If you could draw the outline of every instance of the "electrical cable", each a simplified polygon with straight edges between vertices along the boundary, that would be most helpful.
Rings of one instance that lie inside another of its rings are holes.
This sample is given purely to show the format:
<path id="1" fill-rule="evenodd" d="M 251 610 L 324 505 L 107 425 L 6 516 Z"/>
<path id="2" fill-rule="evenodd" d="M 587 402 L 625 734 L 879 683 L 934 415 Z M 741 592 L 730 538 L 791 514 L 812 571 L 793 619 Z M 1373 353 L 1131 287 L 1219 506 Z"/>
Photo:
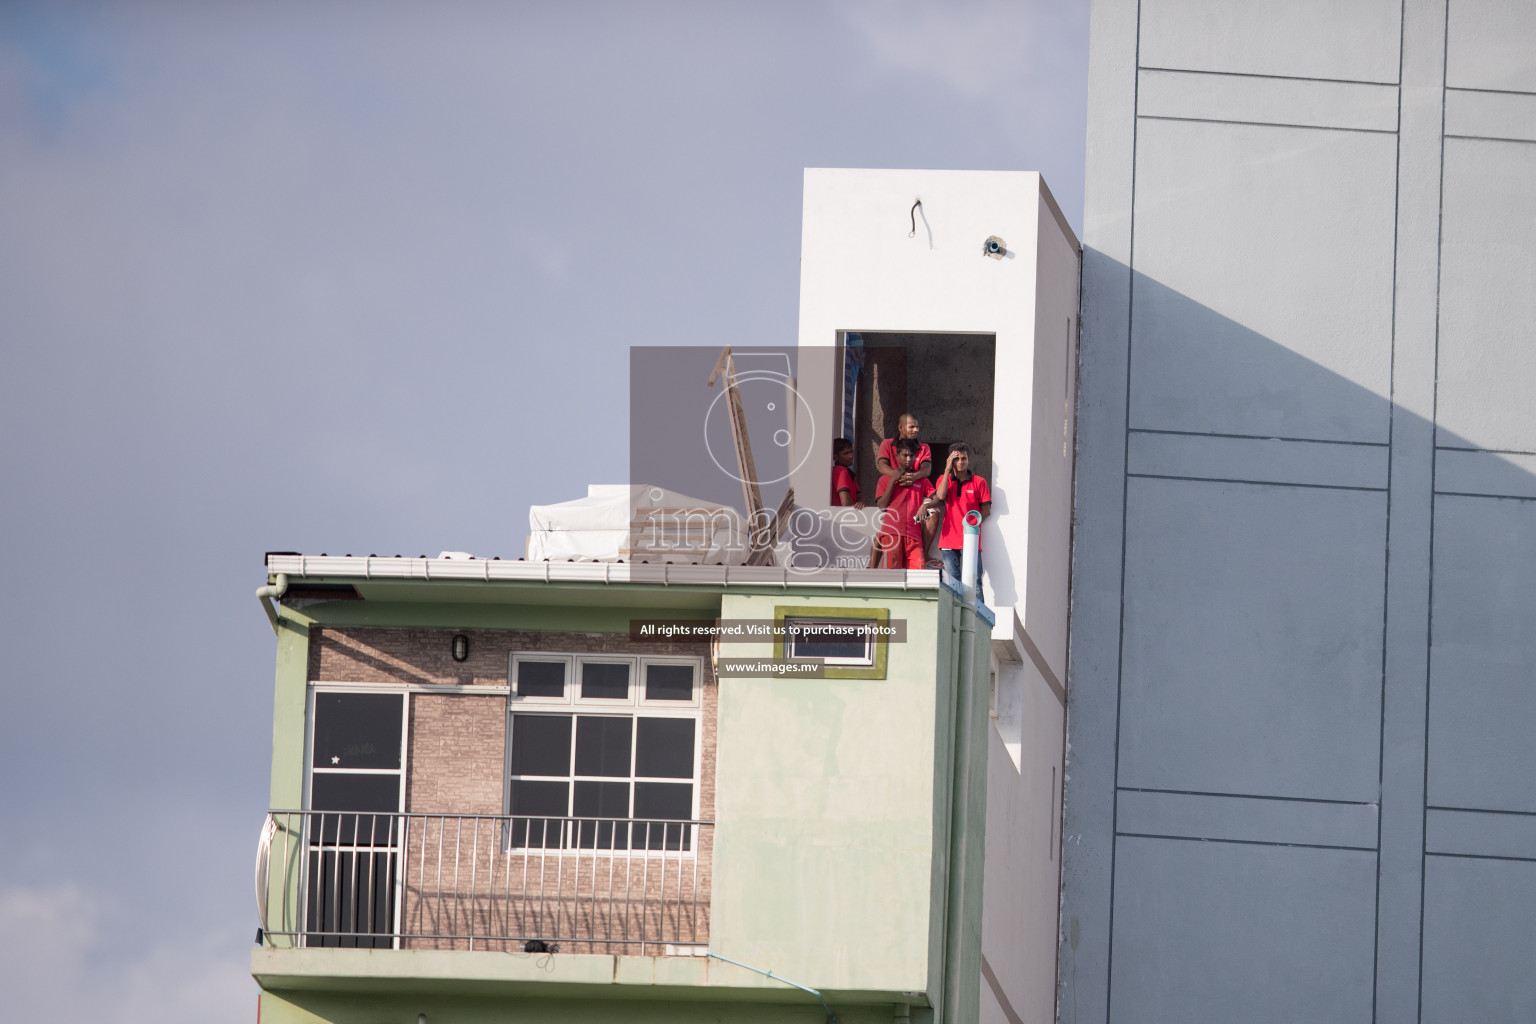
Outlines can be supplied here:
<path id="1" fill-rule="evenodd" d="M 770 971 L 755 967 L 727 957 L 706 949 L 703 954 L 707 957 L 717 959 L 765 976 L 771 980 L 777 981 L 813 995 L 818 999 L 827 1015 L 828 1024 L 837 1024 L 838 1019 L 836 1014 L 826 1002 L 819 991 L 774 974 Z"/>

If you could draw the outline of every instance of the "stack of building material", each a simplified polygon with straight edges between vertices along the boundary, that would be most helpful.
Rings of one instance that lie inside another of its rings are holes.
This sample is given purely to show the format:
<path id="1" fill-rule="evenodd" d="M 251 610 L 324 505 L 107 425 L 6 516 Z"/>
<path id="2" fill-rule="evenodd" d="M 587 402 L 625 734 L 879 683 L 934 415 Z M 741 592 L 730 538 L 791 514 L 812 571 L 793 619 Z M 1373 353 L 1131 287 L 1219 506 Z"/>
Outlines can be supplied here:
<path id="1" fill-rule="evenodd" d="M 589 485 L 587 497 L 555 504 L 531 507 L 528 558 L 532 561 L 616 561 L 657 563 L 744 564 L 750 551 L 746 519 L 734 509 L 650 485 L 615 485 Z"/>

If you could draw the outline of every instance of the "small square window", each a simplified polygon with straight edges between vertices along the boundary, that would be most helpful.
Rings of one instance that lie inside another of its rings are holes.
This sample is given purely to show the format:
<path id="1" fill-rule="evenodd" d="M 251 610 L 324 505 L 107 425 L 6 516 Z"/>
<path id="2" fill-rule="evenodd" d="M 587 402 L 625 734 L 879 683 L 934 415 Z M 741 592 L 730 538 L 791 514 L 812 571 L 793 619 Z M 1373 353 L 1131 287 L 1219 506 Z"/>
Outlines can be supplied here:
<path id="1" fill-rule="evenodd" d="M 608 662 L 582 661 L 581 666 L 580 698 L 584 700 L 624 701 L 629 699 L 630 664 L 623 662 Z"/>
<path id="2" fill-rule="evenodd" d="M 563 659 L 545 659 L 517 658 L 514 662 L 514 690 L 518 698 L 541 698 L 561 700 L 565 697 L 567 661 Z"/>
<path id="3" fill-rule="evenodd" d="M 645 700 L 650 701 L 689 701 L 693 700 L 694 666 L 687 664 L 662 664 L 650 663 L 645 665 Z"/>
<path id="4" fill-rule="evenodd" d="M 790 658 L 821 659 L 828 665 L 868 666 L 874 664 L 874 621 L 857 619 L 807 619 L 785 618 L 787 654 Z"/>

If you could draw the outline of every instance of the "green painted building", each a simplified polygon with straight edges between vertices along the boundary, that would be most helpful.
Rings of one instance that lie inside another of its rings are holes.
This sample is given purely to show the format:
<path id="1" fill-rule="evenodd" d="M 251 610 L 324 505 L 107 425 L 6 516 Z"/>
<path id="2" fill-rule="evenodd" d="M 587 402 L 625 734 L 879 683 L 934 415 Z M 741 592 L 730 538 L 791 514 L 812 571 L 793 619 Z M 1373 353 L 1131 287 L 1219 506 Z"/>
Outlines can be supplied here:
<path id="1" fill-rule="evenodd" d="M 258 882 L 264 932 L 252 959 L 264 1022 L 584 1020 L 819 1020 L 831 1009 L 840 1021 L 978 1019 L 992 613 L 964 602 L 937 571 L 838 570 L 807 574 L 771 568 L 268 556 L 278 646 L 271 803 Z"/>

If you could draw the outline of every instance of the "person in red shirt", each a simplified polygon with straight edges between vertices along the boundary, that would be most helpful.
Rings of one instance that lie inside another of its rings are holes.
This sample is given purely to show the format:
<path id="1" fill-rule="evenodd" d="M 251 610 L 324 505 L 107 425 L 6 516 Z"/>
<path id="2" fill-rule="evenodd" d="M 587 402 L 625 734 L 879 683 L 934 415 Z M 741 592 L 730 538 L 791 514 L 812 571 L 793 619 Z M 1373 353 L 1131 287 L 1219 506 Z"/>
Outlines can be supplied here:
<path id="1" fill-rule="evenodd" d="M 919 447 L 915 439 L 902 437 L 895 444 L 898 474 L 883 475 L 878 485 L 878 506 L 884 510 L 878 538 L 882 567 L 902 569 L 924 569 L 926 561 L 923 529 L 916 518 L 933 492 L 933 485 L 925 478 L 914 476 L 911 472 Z"/>
<path id="2" fill-rule="evenodd" d="M 854 454 L 854 447 L 852 441 L 846 438 L 838 438 L 833 441 L 833 459 L 831 493 L 831 506 L 836 507 L 852 507 L 856 509 L 863 509 L 864 505 L 860 500 L 860 489 L 851 470 Z"/>
<path id="3" fill-rule="evenodd" d="M 990 488 L 984 478 L 970 471 L 970 450 L 964 443 L 956 443 L 950 448 L 945 468 L 933 495 L 926 500 L 924 510 L 942 506 L 944 511 L 940 534 L 940 552 L 945 570 L 956 580 L 960 580 L 964 530 L 964 517 L 972 510 L 979 511 L 984 521 L 990 514 L 991 504 Z M 983 578 L 979 537 L 976 582 L 979 587 Z"/>
<path id="4" fill-rule="evenodd" d="M 927 444 L 919 442 L 912 469 L 904 475 L 897 467 L 895 449 L 896 443 L 903 438 L 916 440 L 920 429 L 918 417 L 905 411 L 897 419 L 897 438 L 887 438 L 882 442 L 877 454 L 877 470 L 883 477 L 908 476 L 899 482 L 906 484 L 917 478 L 928 479 L 932 474 L 931 450 Z M 931 547 L 938 524 L 935 518 L 928 518 L 922 525 L 925 551 Z"/>
<path id="5" fill-rule="evenodd" d="M 895 449 L 897 441 L 904 438 L 916 440 L 920 427 L 919 421 L 913 414 L 904 412 L 898 417 L 897 438 L 886 438 L 881 444 L 877 456 L 877 470 L 884 476 L 897 476 L 903 473 L 897 467 Z M 907 472 L 913 477 L 926 479 L 932 476 L 932 465 L 931 450 L 927 444 L 919 442 L 912 469 Z"/>

